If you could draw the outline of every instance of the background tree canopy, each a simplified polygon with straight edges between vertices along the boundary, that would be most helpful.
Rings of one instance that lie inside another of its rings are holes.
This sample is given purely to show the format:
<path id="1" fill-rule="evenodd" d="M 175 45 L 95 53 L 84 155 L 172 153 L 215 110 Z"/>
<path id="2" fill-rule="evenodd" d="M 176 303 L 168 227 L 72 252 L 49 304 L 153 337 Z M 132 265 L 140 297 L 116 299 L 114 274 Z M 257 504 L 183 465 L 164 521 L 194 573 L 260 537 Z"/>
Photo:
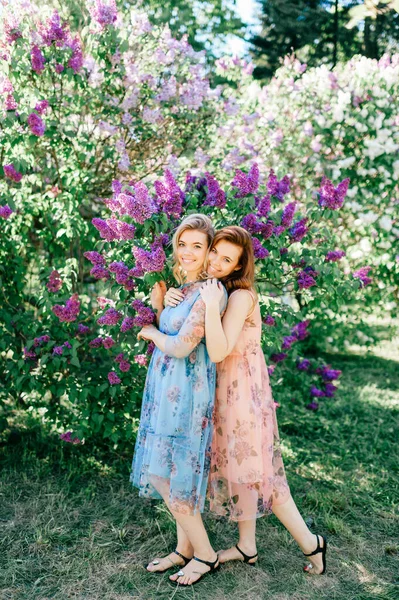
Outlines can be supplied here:
<path id="1" fill-rule="evenodd" d="M 261 0 L 261 13 L 262 31 L 251 39 L 253 59 L 257 66 L 254 73 L 255 77 L 261 79 L 271 77 L 285 55 L 294 51 L 300 60 L 311 66 L 317 66 L 324 63 L 333 68 L 338 61 L 346 61 L 356 54 L 362 54 L 370 58 L 380 58 L 386 51 L 395 52 L 399 45 L 399 6 L 396 2 L 386 1 L 379 2 L 370 0 L 365 2 L 346 0 L 286 0 L 282 2 L 278 0 Z"/>

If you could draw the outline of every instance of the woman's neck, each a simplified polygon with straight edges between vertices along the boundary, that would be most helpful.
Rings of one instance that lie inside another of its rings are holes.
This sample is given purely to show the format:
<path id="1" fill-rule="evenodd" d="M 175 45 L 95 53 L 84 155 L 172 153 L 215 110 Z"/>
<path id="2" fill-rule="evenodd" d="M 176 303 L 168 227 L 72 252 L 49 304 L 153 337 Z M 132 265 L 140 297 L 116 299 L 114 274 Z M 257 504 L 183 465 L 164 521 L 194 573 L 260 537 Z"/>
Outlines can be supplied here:
<path id="1" fill-rule="evenodd" d="M 200 274 L 200 270 L 199 272 L 187 273 L 186 277 L 186 281 L 187 283 L 192 282 L 196 282 L 198 279 Z"/>

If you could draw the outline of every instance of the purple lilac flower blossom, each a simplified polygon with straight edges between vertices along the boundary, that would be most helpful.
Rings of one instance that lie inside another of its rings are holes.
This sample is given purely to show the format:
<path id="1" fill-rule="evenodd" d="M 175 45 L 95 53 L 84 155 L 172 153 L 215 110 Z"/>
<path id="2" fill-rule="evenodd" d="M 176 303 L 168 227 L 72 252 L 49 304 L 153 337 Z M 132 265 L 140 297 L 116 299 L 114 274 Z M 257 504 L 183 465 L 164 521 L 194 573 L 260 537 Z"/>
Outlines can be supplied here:
<path id="1" fill-rule="evenodd" d="M 43 136 L 45 131 L 45 125 L 40 116 L 35 113 L 31 113 L 28 118 L 28 124 L 30 129 L 32 133 L 33 134 L 39 137 Z"/>
<path id="2" fill-rule="evenodd" d="M 84 253 L 84 257 L 88 259 L 93 265 L 99 265 L 104 266 L 106 261 L 104 256 L 99 253 L 95 251 L 88 251 Z"/>
<path id="3" fill-rule="evenodd" d="M 246 174 L 242 171 L 238 169 L 236 170 L 234 179 L 231 183 L 232 186 L 237 188 L 236 198 L 242 198 L 250 194 L 255 194 L 258 189 L 259 185 L 259 169 L 257 163 L 253 163 L 248 174 Z"/>
<path id="4" fill-rule="evenodd" d="M 31 51 L 31 60 L 32 70 L 36 72 L 37 74 L 41 74 L 43 71 L 45 67 L 45 58 L 39 47 L 37 45 L 33 45 Z"/>
<path id="5" fill-rule="evenodd" d="M 267 315 L 263 320 L 263 323 L 268 326 L 273 326 L 276 324 L 275 320 L 271 315 Z"/>
<path id="6" fill-rule="evenodd" d="M 288 253 L 288 248 L 284 247 L 280 248 L 280 252 L 279 250 L 281 256 L 282 256 Z"/>
<path id="7" fill-rule="evenodd" d="M 288 204 L 284 207 L 284 208 L 281 221 L 281 225 L 285 228 L 287 228 L 291 226 L 296 209 L 296 202 L 292 202 Z"/>
<path id="8" fill-rule="evenodd" d="M 62 441 L 69 443 L 76 444 L 80 444 L 81 442 L 81 440 L 77 437 L 72 438 L 72 432 L 70 431 L 64 433 L 59 436 Z"/>
<path id="9" fill-rule="evenodd" d="M 3 206 L 0 206 L 0 217 L 6 219 L 8 219 L 11 215 L 13 212 L 13 211 L 9 205 L 7 204 Z"/>
<path id="10" fill-rule="evenodd" d="M 294 224 L 288 231 L 290 236 L 293 241 L 293 242 L 297 242 L 301 241 L 308 231 L 306 224 L 308 220 L 307 218 L 303 218 L 295 223 Z"/>
<path id="11" fill-rule="evenodd" d="M 134 318 L 132 317 L 125 317 L 121 325 L 120 331 L 124 333 L 128 331 L 133 328 L 135 324 L 134 322 Z"/>
<path id="12" fill-rule="evenodd" d="M 38 358 L 36 354 L 33 350 L 28 350 L 27 346 L 23 348 L 24 359 L 27 360 L 37 360 Z"/>
<path id="13" fill-rule="evenodd" d="M 289 179 L 286 174 L 279 182 L 276 176 L 273 169 L 271 169 L 270 172 L 267 185 L 268 193 L 276 198 L 281 202 L 284 200 L 284 196 L 289 193 L 290 189 L 290 183 Z"/>
<path id="14" fill-rule="evenodd" d="M 338 261 L 346 255 L 345 251 L 338 250 L 336 251 L 330 251 L 326 254 L 325 261 L 326 262 L 336 262 Z"/>
<path id="15" fill-rule="evenodd" d="M 45 336 L 42 336 L 34 338 L 34 344 L 33 342 L 34 347 L 37 347 L 49 342 L 50 341 L 50 337 L 47 335 L 43 335 Z"/>
<path id="16" fill-rule="evenodd" d="M 35 109 L 39 115 L 42 115 L 46 111 L 49 106 L 49 104 L 48 100 L 44 99 L 39 101 L 38 101 L 35 106 Z"/>
<path id="17" fill-rule="evenodd" d="M 224 208 L 226 204 L 226 195 L 224 191 L 220 187 L 218 182 L 214 176 L 207 172 L 205 174 L 207 190 L 206 194 L 206 198 L 202 205 L 207 206 L 211 206 L 215 207 Z"/>
<path id="18" fill-rule="evenodd" d="M 121 360 L 119 363 L 119 367 L 122 372 L 127 372 L 129 371 L 131 366 L 129 362 L 125 360 Z"/>
<path id="19" fill-rule="evenodd" d="M 370 266 L 365 266 L 361 268 L 352 274 L 355 279 L 359 279 L 360 283 L 361 283 L 361 287 L 364 287 L 372 282 L 372 278 L 368 277 L 368 274 L 372 267 Z"/>
<path id="20" fill-rule="evenodd" d="M 265 248 L 263 247 L 261 243 L 257 238 L 253 237 L 252 238 L 252 242 L 254 254 L 255 259 L 263 259 L 269 256 L 269 251 Z"/>
<path id="21" fill-rule="evenodd" d="M 297 369 L 303 371 L 308 371 L 311 365 L 310 361 L 307 359 L 302 359 L 304 360 L 300 360 L 297 364 Z"/>
<path id="22" fill-rule="evenodd" d="M 21 181 L 22 177 L 22 173 L 21 173 L 17 171 L 12 163 L 5 165 L 3 165 L 3 169 L 5 177 L 6 177 L 17 183 Z"/>
<path id="23" fill-rule="evenodd" d="M 53 349 L 52 354 L 55 356 L 61 356 L 63 354 L 63 350 L 64 350 L 63 346 L 55 346 Z"/>
<path id="24" fill-rule="evenodd" d="M 281 362 L 286 359 L 288 355 L 285 353 L 275 353 L 270 356 L 271 361 L 277 363 Z"/>
<path id="25" fill-rule="evenodd" d="M 116 373 L 117 372 L 112 371 L 108 373 L 108 379 L 110 384 L 112 385 L 116 385 L 121 383 L 121 380 Z"/>
<path id="26" fill-rule="evenodd" d="M 98 319 L 97 322 L 100 325 L 108 325 L 112 326 L 117 324 L 122 317 L 122 314 L 115 309 L 113 308 L 109 308 L 105 313 L 105 314 Z"/>
<path id="27" fill-rule="evenodd" d="M 326 383 L 325 386 L 325 397 L 331 398 L 334 397 L 335 391 L 337 390 L 337 386 L 336 386 L 331 383 Z"/>
<path id="28" fill-rule="evenodd" d="M 294 336 L 285 336 L 283 339 L 282 345 L 282 349 L 285 350 L 286 350 L 290 349 L 293 344 L 298 341 L 296 337 Z"/>
<path id="29" fill-rule="evenodd" d="M 317 401 L 313 400 L 312 402 L 306 405 L 306 408 L 309 410 L 317 411 L 319 407 L 319 405 Z"/>
<path id="30" fill-rule="evenodd" d="M 53 313 L 59 318 L 60 322 L 70 322 L 75 321 L 80 311 L 80 302 L 78 298 L 78 294 L 75 294 L 69 298 L 64 306 L 56 304 L 52 308 Z"/>
<path id="31" fill-rule="evenodd" d="M 114 233 L 114 232 L 107 224 L 103 219 L 97 218 L 93 218 L 92 223 L 100 233 L 100 237 L 107 240 L 108 241 L 113 241 L 118 239 L 118 235 Z"/>
<path id="32" fill-rule="evenodd" d="M 50 275 L 47 283 L 46 286 L 49 292 L 54 293 L 58 292 L 61 288 L 63 284 L 63 280 L 62 282 L 59 272 L 57 270 L 53 270 Z"/>
<path id="33" fill-rule="evenodd" d="M 168 169 L 166 169 L 164 174 L 165 184 L 158 180 L 154 182 L 154 187 L 156 192 L 158 208 L 163 212 L 169 216 L 180 218 L 185 199 L 185 195 L 178 185 L 173 176 L 172 172 Z"/>
<path id="34" fill-rule="evenodd" d="M 291 330 L 291 334 L 296 337 L 297 340 L 301 341 L 305 339 L 309 334 L 308 330 L 307 332 L 307 327 L 309 326 L 310 322 L 309 320 L 305 320 L 300 322 L 293 326 Z"/>
<path id="35" fill-rule="evenodd" d="M 349 185 L 351 179 L 347 178 L 340 182 L 335 189 L 331 181 L 324 176 L 322 180 L 319 192 L 319 199 L 318 203 L 320 207 L 327 208 L 332 210 L 336 210 L 342 207 Z"/>
<path id="36" fill-rule="evenodd" d="M 310 395 L 314 397 L 324 397 L 325 395 L 324 391 L 319 389 L 315 386 L 312 386 L 310 390 Z"/>
<path id="37" fill-rule="evenodd" d="M 90 341 L 89 346 L 92 348 L 98 348 L 102 346 L 102 337 L 97 337 Z"/>
<path id="38" fill-rule="evenodd" d="M 95 0 L 95 4 L 90 7 L 89 9 L 92 19 L 96 21 L 100 26 L 103 29 L 110 25 L 113 25 L 117 19 L 117 9 L 115 0 L 110 0 L 106 3 L 102 2 L 99 0 Z"/>
<path id="39" fill-rule="evenodd" d="M 317 285 L 317 284 L 314 278 L 305 271 L 301 271 L 298 275 L 297 277 L 297 281 L 299 289 L 308 289 L 313 286 Z"/>
<path id="40" fill-rule="evenodd" d="M 134 325 L 139 327 L 143 327 L 149 325 L 153 323 L 155 319 L 155 314 L 150 308 L 146 307 L 142 301 L 137 299 L 131 303 L 132 308 L 138 313 L 134 320 Z"/>
<path id="41" fill-rule="evenodd" d="M 271 210 L 271 204 L 270 195 L 266 195 L 258 201 L 257 206 L 257 216 L 259 217 L 266 218 L 270 212 Z"/>
<path id="42" fill-rule="evenodd" d="M 104 279 L 108 280 L 110 276 L 108 272 L 105 268 L 100 265 L 94 265 L 92 269 L 91 268 L 90 273 L 96 280 Z"/>
<path id="43" fill-rule="evenodd" d="M 166 256 L 164 251 L 157 241 L 152 244 L 150 252 L 138 247 L 132 248 L 133 255 L 136 261 L 136 268 L 141 275 L 147 272 L 159 272 L 163 270 L 166 260 Z M 132 276 L 141 276 L 134 274 L 131 269 L 129 272 Z"/>
<path id="44" fill-rule="evenodd" d="M 78 326 L 77 334 L 80 335 L 85 335 L 89 333 L 90 332 L 90 328 L 87 326 L 81 323 L 79 323 Z"/>
<path id="45" fill-rule="evenodd" d="M 108 337 L 103 338 L 102 340 L 102 344 L 104 348 L 109 349 L 114 346 L 116 342 L 114 341 L 112 337 L 106 336 Z"/>
<path id="46" fill-rule="evenodd" d="M 156 347 L 154 342 L 151 341 L 148 345 L 147 348 L 147 355 L 150 356 L 152 355 Z"/>

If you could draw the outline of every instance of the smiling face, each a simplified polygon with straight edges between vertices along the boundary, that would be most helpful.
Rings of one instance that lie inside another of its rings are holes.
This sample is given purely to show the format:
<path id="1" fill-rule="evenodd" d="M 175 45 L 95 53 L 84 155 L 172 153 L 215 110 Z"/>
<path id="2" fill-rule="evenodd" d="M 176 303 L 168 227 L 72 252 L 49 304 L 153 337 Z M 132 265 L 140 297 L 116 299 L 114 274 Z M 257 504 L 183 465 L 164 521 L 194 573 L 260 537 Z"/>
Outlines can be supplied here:
<path id="1" fill-rule="evenodd" d="M 194 281 L 204 268 L 204 263 L 206 258 L 208 247 L 208 238 L 206 233 L 193 229 L 188 229 L 183 231 L 177 244 L 177 258 L 181 267 L 187 272 L 187 281 Z"/>
<path id="2" fill-rule="evenodd" d="M 208 274 L 213 277 L 220 279 L 224 278 L 231 274 L 233 271 L 237 271 L 241 268 L 240 261 L 242 252 L 242 248 L 226 240 L 220 240 L 210 249 L 208 260 Z"/>

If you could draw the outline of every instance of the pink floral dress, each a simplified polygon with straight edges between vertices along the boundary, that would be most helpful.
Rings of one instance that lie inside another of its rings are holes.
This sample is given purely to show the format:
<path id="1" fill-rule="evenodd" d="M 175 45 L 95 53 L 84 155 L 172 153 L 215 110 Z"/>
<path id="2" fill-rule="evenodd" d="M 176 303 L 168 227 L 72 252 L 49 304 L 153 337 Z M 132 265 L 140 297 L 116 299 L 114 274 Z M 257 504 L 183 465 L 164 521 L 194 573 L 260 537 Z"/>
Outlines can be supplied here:
<path id="1" fill-rule="evenodd" d="M 234 521 L 248 520 L 271 513 L 273 503 L 282 504 L 291 496 L 285 475 L 279 441 L 279 436 L 274 403 L 270 386 L 268 372 L 261 346 L 261 335 L 262 323 L 259 304 L 253 292 L 237 290 L 233 293 L 251 293 L 254 305 L 245 322 L 243 329 L 231 354 L 222 362 L 217 365 L 217 377 L 215 406 L 213 415 L 214 429 L 211 456 L 211 467 L 209 485 L 210 509 L 219 515 L 227 516 Z"/>

